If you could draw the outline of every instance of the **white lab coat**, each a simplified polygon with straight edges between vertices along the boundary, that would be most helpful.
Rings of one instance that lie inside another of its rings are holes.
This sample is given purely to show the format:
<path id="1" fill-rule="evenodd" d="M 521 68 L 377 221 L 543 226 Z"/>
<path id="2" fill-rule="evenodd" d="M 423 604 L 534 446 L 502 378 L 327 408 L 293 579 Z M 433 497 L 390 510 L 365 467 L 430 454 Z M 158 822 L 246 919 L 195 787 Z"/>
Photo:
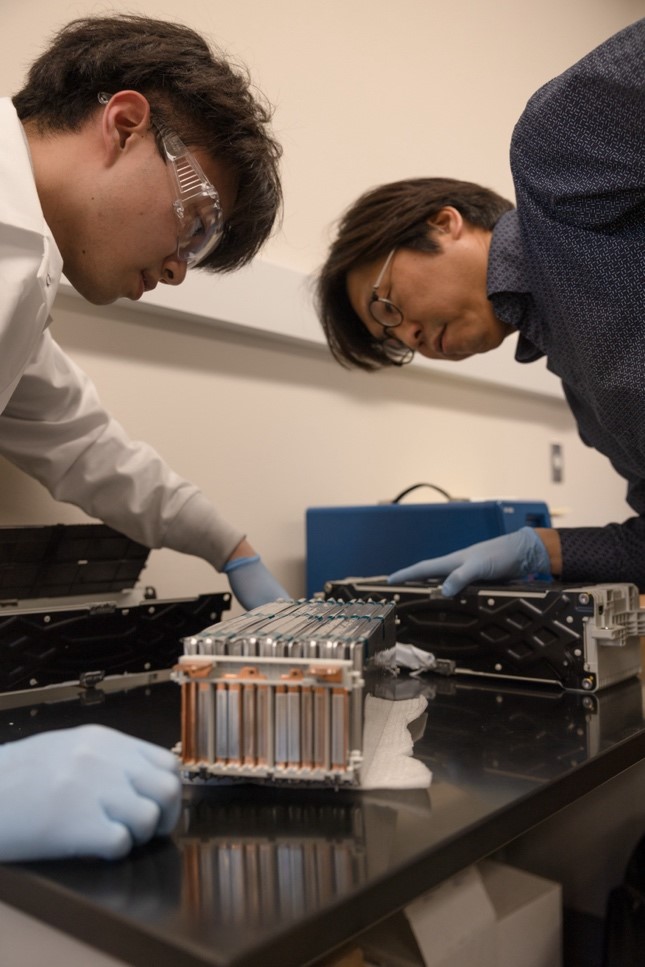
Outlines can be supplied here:
<path id="1" fill-rule="evenodd" d="M 56 499 L 76 504 L 86 512 L 149 547 L 167 547 L 204 558 L 219 569 L 244 535 L 223 520 L 197 488 L 174 473 L 149 445 L 129 440 L 123 428 L 103 409 L 92 382 L 59 347 L 48 330 L 51 309 L 63 267 L 61 255 L 45 221 L 36 190 L 26 138 L 10 99 L 0 98 L 0 454 L 40 481 Z"/>

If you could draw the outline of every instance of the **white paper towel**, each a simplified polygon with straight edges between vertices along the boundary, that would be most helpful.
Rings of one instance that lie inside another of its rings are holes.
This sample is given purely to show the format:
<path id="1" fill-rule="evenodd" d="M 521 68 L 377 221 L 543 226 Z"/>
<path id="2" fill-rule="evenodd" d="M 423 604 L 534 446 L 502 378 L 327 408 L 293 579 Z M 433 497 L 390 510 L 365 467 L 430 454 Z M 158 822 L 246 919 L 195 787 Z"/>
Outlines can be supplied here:
<path id="1" fill-rule="evenodd" d="M 420 760 L 413 758 L 413 741 L 408 725 L 420 717 L 427 707 L 427 699 L 421 696 L 399 701 L 388 700 L 368 695 L 365 702 L 363 744 L 363 762 L 360 774 L 360 789 L 379 789 L 426 788 L 430 785 L 432 773 Z"/>

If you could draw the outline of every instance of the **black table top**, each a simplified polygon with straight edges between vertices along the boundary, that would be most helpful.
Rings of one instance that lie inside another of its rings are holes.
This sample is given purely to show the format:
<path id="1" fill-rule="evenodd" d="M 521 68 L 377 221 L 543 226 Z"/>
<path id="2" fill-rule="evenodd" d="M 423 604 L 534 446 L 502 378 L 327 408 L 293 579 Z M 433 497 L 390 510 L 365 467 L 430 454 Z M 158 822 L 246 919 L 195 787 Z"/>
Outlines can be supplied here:
<path id="1" fill-rule="evenodd" d="M 434 774 L 429 790 L 381 791 L 281 789 L 239 784 L 187 791 L 182 818 L 174 837 L 135 849 L 127 859 L 113 863 L 85 860 L 0 866 L 0 899 L 134 965 L 162 967 L 305 965 L 458 871 L 489 854 L 645 756 L 645 727 L 641 681 L 633 678 L 595 695 L 438 679 L 401 678 L 377 683 L 376 693 L 389 701 L 425 695 L 427 710 L 413 726 L 416 754 Z M 0 696 L 0 742 L 39 731 L 97 721 L 172 748 L 179 736 L 179 687 L 154 675 L 145 683 L 113 684 L 86 693 L 72 687 L 25 697 Z"/>

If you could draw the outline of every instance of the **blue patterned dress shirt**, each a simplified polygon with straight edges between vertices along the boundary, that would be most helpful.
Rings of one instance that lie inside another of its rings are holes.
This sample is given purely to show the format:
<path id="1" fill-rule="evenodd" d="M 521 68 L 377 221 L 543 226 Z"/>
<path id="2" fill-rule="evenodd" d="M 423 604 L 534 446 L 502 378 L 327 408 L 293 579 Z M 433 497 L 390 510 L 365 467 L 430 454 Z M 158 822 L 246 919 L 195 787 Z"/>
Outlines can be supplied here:
<path id="1" fill-rule="evenodd" d="M 531 98 L 514 131 L 510 154 L 518 209 L 503 216 L 493 230 L 488 271 L 488 293 L 498 316 L 519 329 L 516 359 L 523 364 L 546 355 L 548 368 L 559 377 L 583 441 L 607 456 L 618 473 L 627 480 L 627 500 L 638 516 L 602 527 L 559 528 L 563 557 L 563 581 L 629 581 L 645 592 L 645 18 L 615 35 L 557 78 L 546 84 Z"/>

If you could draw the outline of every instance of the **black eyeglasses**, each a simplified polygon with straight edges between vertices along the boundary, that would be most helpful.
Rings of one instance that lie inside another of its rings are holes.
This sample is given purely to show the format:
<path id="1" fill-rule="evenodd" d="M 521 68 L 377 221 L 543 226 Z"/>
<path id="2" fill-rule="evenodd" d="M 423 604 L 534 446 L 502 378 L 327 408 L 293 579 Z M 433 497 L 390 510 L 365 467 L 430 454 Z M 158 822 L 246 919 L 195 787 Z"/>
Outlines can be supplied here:
<path id="1" fill-rule="evenodd" d="M 390 331 L 400 325 L 403 320 L 403 314 L 399 307 L 390 300 L 379 296 L 377 292 L 396 252 L 396 247 L 389 253 L 373 286 L 368 306 L 369 311 L 373 320 L 384 329 L 385 338 L 377 341 L 377 345 L 383 349 L 387 357 L 399 365 L 404 365 L 412 361 L 415 352 L 397 338 L 389 335 Z"/>

